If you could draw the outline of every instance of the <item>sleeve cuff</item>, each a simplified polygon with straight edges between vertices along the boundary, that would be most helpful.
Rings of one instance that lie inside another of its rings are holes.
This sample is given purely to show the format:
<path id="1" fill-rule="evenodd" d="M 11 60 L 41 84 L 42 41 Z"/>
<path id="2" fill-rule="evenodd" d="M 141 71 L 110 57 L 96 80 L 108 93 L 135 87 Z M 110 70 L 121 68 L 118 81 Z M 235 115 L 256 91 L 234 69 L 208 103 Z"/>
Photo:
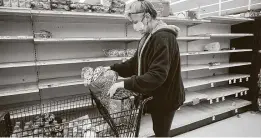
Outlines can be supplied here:
<path id="1" fill-rule="evenodd" d="M 133 85 L 131 77 L 130 79 L 128 79 L 124 80 L 124 88 L 128 90 L 133 90 Z"/>

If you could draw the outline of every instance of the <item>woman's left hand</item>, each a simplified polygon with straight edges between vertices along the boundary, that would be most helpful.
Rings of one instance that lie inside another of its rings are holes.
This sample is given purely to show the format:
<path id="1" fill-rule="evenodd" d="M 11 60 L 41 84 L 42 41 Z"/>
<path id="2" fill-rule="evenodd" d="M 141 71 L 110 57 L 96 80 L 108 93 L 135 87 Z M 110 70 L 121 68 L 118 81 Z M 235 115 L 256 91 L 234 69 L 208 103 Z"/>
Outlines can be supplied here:
<path id="1" fill-rule="evenodd" d="M 116 83 L 112 85 L 107 94 L 111 97 L 113 96 L 118 88 L 124 88 L 124 82 L 122 81 L 117 83 Z"/>

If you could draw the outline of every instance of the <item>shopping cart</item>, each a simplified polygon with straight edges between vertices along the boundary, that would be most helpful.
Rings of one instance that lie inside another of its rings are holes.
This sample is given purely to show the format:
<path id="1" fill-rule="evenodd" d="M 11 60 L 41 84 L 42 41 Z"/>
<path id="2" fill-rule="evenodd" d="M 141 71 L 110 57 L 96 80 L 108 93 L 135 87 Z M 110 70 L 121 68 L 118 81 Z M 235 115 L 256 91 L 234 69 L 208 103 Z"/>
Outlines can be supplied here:
<path id="1" fill-rule="evenodd" d="M 144 99 L 140 96 L 136 97 L 135 105 L 132 109 L 112 114 L 109 114 L 107 110 L 100 104 L 97 95 L 93 95 L 94 91 L 93 92 L 91 88 L 91 93 L 71 96 L 63 98 L 58 100 L 54 99 L 46 101 L 42 100 L 42 101 L 36 104 L 29 106 L 16 108 L 11 110 L 7 113 L 4 121 L 6 129 L 0 130 L 0 134 L 6 134 L 3 136 L 20 137 L 106 137 L 110 136 L 131 137 L 137 137 L 139 133 L 139 129 L 140 125 L 141 117 L 144 105 L 150 98 Z M 128 121 L 123 124 L 114 123 L 114 122 L 123 118 L 129 118 Z M 44 117 L 48 116 L 47 119 Z"/>

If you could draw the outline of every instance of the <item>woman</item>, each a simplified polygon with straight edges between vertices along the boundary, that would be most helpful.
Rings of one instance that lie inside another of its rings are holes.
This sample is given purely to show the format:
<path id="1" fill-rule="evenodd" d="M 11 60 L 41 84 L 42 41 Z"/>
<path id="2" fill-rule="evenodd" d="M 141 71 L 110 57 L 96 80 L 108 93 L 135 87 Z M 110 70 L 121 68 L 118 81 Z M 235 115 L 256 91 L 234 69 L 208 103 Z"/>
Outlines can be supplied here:
<path id="1" fill-rule="evenodd" d="M 157 20 L 157 12 L 151 3 L 145 0 L 139 0 L 132 3 L 129 10 L 128 17 L 133 24 L 133 28 L 141 33 L 143 36 L 140 41 L 134 57 L 120 64 L 115 64 L 110 67 L 110 69 L 115 71 L 122 77 L 131 77 L 128 79 L 114 84 L 107 93 L 112 96 L 118 88 L 124 88 L 139 93 L 153 97 L 153 99 L 147 103 L 147 107 L 148 111 L 151 115 L 153 123 L 153 129 L 156 137 L 165 137 L 169 136 L 170 127 L 176 110 L 182 105 L 185 99 L 184 96 L 184 88 L 181 76 L 180 54 L 178 44 L 176 38 L 179 30 L 180 29 L 173 25 L 166 25 L 163 21 Z"/>

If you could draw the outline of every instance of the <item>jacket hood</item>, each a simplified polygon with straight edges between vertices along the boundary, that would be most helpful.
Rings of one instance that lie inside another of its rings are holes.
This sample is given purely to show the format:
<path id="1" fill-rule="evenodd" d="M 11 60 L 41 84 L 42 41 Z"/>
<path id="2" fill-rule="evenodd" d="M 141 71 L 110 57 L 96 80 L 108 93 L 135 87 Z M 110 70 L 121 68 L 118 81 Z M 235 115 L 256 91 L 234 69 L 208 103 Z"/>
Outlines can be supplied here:
<path id="1" fill-rule="evenodd" d="M 180 28 L 174 25 L 168 25 L 162 21 L 160 21 L 156 28 L 153 29 L 151 33 L 152 34 L 153 34 L 158 31 L 162 29 L 166 30 L 164 29 L 166 29 L 170 31 L 176 35 L 174 36 L 178 36 L 178 34 L 180 30 Z"/>

